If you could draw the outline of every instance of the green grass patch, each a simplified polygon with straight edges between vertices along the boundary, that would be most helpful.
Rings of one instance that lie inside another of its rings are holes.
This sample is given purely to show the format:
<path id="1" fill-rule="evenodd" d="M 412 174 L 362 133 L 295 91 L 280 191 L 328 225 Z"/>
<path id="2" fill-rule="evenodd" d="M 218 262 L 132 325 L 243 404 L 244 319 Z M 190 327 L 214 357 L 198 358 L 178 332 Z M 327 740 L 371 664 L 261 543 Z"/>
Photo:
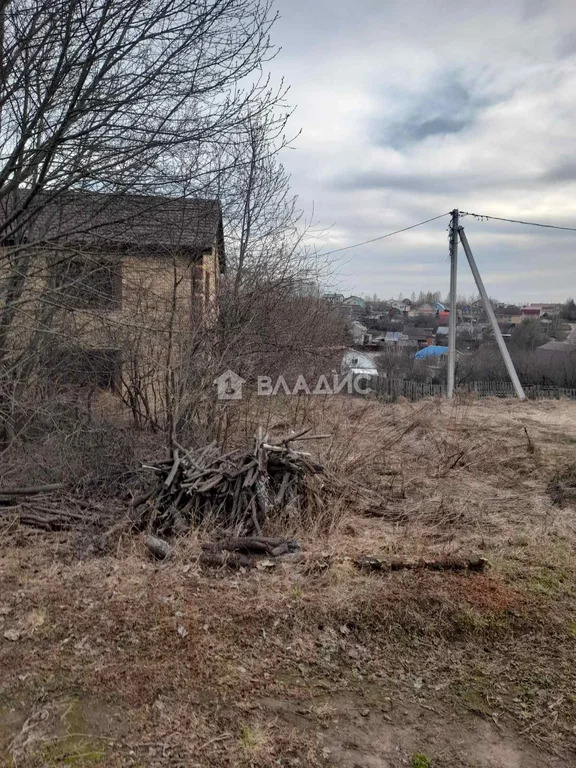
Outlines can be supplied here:
<path id="1" fill-rule="evenodd" d="M 421 753 L 417 753 L 412 756 L 410 764 L 411 768 L 433 768 L 433 764 L 432 760 L 425 755 Z"/>
<path id="2" fill-rule="evenodd" d="M 61 721 L 65 731 L 61 736 L 57 736 L 43 745 L 39 753 L 43 765 L 49 768 L 57 766 L 68 766 L 72 768 L 95 768 L 103 765 L 106 754 L 106 743 L 102 740 L 87 733 L 88 728 L 80 699 L 73 699 L 61 717 Z"/>

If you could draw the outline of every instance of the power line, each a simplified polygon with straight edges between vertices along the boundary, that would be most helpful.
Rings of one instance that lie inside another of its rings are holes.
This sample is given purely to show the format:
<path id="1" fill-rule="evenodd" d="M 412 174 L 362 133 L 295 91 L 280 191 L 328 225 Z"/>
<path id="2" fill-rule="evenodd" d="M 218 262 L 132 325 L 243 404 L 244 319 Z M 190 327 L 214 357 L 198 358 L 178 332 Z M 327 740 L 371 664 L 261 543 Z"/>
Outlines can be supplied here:
<path id="1" fill-rule="evenodd" d="M 382 240 L 391 236 L 402 233 L 450 215 L 450 211 L 418 223 L 371 239 L 325 252 L 319 254 L 319 256 L 325 256 L 351 249 Z"/>
<path id="2" fill-rule="evenodd" d="M 377 237 L 325 252 L 322 252 L 318 255 L 323 256 L 330 255 L 373 243 L 410 230 L 440 219 L 451 214 L 450 211 L 418 223 Z M 576 227 L 566 227 L 555 225 L 506 218 L 468 212 L 460 211 L 460 216 L 472 216 L 479 219 L 494 220 L 511 223 L 559 230 L 576 232 Z"/>
<path id="3" fill-rule="evenodd" d="M 463 216 L 469 215 L 481 219 L 496 220 L 506 222 L 526 225 L 568 231 L 576 232 L 576 228 L 572 227 L 566 227 L 554 225 L 510 219 L 506 218 L 473 213 L 460 211 L 460 215 Z"/>

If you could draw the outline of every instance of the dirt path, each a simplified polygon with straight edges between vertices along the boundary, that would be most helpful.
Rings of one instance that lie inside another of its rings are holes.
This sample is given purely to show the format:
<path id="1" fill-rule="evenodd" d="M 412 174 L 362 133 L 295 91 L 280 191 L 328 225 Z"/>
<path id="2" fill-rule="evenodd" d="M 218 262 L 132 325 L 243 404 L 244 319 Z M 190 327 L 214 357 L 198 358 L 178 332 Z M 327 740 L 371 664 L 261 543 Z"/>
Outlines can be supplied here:
<path id="1" fill-rule="evenodd" d="M 317 753 L 313 765 L 337 768 L 399 768 L 403 766 L 461 768 L 566 768 L 564 759 L 547 753 L 505 727 L 488 719 L 445 711 L 422 702 L 421 707 L 407 706 L 391 699 L 382 707 L 357 696 L 343 694 L 303 700 L 272 698 L 255 701 L 251 710 L 257 724 L 245 725 L 235 733 L 233 729 L 215 734 L 212 744 L 236 742 L 241 748 L 236 762 L 222 764 L 269 766 L 270 736 L 284 730 L 292 740 L 290 750 L 297 755 L 308 750 Z M 158 742 L 140 740 L 141 712 L 117 707 L 95 696 L 77 695 L 46 700 L 33 711 L 0 708 L 0 742 L 6 750 L 2 766 L 37 765 L 37 754 L 43 766 L 104 766 L 118 765 L 174 766 L 185 753 L 182 743 L 194 744 L 196 734 L 171 731 L 171 739 L 157 735 Z M 298 756 L 275 765 L 297 766 L 305 765 Z M 165 707 L 170 705 L 170 698 L 164 698 Z"/>
<path id="2" fill-rule="evenodd" d="M 435 708 L 433 698 L 429 703 L 422 701 L 420 706 L 407 705 L 391 699 L 377 706 L 365 698 L 348 695 L 340 695 L 303 703 L 273 699 L 262 702 L 266 710 L 293 724 L 296 730 L 303 734 L 318 727 L 318 712 L 320 716 L 323 753 L 337 768 L 394 768 L 411 763 L 418 766 L 457 766 L 463 768 L 564 768 L 565 764 L 562 760 L 539 749 L 524 737 L 519 737 L 507 728 L 488 718 L 445 711 L 440 707 Z M 422 759 L 417 764 L 417 755 Z"/>

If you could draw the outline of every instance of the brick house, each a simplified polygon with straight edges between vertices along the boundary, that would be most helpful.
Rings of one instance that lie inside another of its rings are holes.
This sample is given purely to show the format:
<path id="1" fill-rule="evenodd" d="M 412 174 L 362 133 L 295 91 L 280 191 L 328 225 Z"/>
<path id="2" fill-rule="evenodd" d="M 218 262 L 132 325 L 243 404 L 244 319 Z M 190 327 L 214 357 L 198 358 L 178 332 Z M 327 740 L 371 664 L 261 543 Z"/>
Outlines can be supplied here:
<path id="1" fill-rule="evenodd" d="M 168 365 L 176 365 L 175 338 L 179 343 L 210 323 L 216 308 L 214 299 L 226 265 L 221 210 L 218 200 L 192 199 L 70 191 L 51 200 L 49 191 L 34 197 L 29 207 L 22 202 L 28 191 L 20 189 L 18 207 L 13 199 L 3 205 L 3 230 L 0 287 L 8 287 L 16 265 L 26 270 L 26 295 L 12 323 L 8 353 L 24 341 L 32 348 L 46 351 L 42 359 L 51 369 L 54 380 L 117 389 L 130 385 L 156 388 Z M 170 363 L 166 361 L 166 349 L 174 349 Z"/>
<path id="2" fill-rule="evenodd" d="M 523 321 L 524 317 L 520 308 L 513 305 L 508 305 L 501 307 L 497 307 L 494 311 L 499 324 L 505 324 L 514 326 L 518 325 Z"/>

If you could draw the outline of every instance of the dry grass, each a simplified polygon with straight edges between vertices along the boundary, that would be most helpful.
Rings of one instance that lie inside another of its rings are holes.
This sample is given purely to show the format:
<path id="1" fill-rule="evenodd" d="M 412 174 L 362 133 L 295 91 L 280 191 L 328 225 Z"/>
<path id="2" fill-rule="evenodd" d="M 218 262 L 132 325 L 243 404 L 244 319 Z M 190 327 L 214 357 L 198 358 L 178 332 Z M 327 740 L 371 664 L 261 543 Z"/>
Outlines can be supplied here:
<path id="1" fill-rule="evenodd" d="M 556 504 L 549 484 L 575 466 L 576 408 L 570 403 L 466 402 L 453 406 L 436 401 L 388 405 L 348 398 L 331 398 L 317 404 L 274 401 L 266 414 L 242 413 L 243 427 L 250 434 L 260 416 L 274 435 L 305 426 L 334 436 L 317 450 L 330 470 L 333 518 L 284 522 L 302 537 L 307 562 L 245 573 L 202 572 L 195 563 L 201 542 L 193 536 L 179 543 L 177 561 L 163 566 L 148 561 L 137 539 L 122 540 L 117 556 L 77 561 L 71 536 L 45 536 L 21 529 L 4 533 L 0 607 L 0 636 L 10 628 L 19 633 L 17 641 L 0 640 L 0 663 L 6 672 L 0 684 L 0 752 L 8 765 L 197 766 L 408 766 L 412 755 L 429 755 L 435 766 L 502 766 L 573 765 L 576 746 L 575 670 L 576 628 L 575 508 L 570 497 Z M 488 574 L 401 572 L 383 575 L 359 573 L 349 559 L 359 553 L 409 558 L 480 553 L 492 563 Z"/>

